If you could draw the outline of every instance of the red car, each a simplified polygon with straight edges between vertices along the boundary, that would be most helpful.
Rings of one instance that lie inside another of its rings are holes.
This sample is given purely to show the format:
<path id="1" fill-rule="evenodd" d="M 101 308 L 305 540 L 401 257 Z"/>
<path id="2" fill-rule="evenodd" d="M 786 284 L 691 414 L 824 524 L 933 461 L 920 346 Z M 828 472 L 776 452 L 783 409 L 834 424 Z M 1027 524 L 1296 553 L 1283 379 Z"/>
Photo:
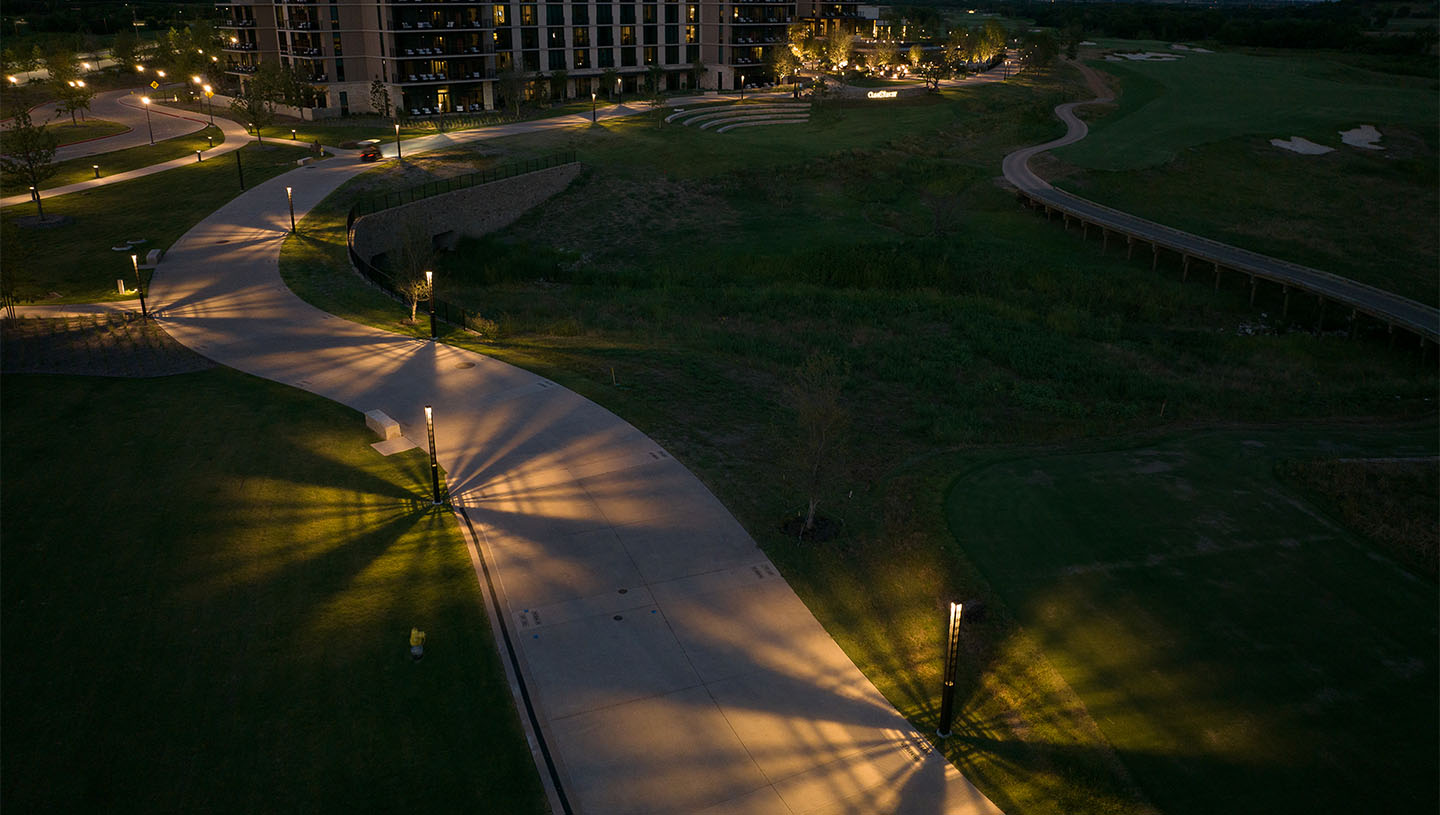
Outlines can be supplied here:
<path id="1" fill-rule="evenodd" d="M 382 156 L 381 149 L 378 140 L 370 140 L 366 142 L 363 142 L 360 157 L 361 162 L 373 162 L 379 160 Z"/>

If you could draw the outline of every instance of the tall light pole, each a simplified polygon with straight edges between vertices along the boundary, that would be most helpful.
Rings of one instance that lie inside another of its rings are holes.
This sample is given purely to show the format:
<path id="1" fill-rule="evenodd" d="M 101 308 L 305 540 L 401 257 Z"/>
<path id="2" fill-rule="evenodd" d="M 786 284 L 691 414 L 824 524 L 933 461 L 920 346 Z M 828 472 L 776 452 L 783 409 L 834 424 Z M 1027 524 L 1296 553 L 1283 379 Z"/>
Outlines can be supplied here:
<path id="1" fill-rule="evenodd" d="M 394 126 L 397 149 L 397 159 L 400 159 L 402 156 L 400 138 L 400 127 L 397 121 Z"/>
<path id="2" fill-rule="evenodd" d="M 148 319 L 148 310 L 146 304 L 144 289 L 138 266 L 138 255 L 131 253 L 132 265 L 137 282 L 137 290 L 142 308 L 142 319 Z"/>
<path id="3" fill-rule="evenodd" d="M 944 668 L 940 722 L 937 735 L 943 738 L 950 736 L 953 719 L 954 688 L 958 658 L 959 635 L 962 613 L 962 604 L 951 601 L 948 633 L 946 662 Z"/>
<path id="4" fill-rule="evenodd" d="M 154 145 L 153 126 L 151 122 L 150 109 L 151 99 L 147 96 L 141 98 L 146 114 L 147 124 L 147 129 L 149 133 L 149 140 L 151 145 Z"/>
<path id="5" fill-rule="evenodd" d="M 204 94 L 206 98 L 207 114 L 209 117 L 209 123 L 212 127 L 214 126 L 213 111 L 211 104 L 211 98 L 213 95 L 212 85 L 206 84 L 203 87 Z M 212 140 L 212 147 L 213 145 L 213 138 Z"/>
<path id="6" fill-rule="evenodd" d="M 432 480 L 432 503 L 437 506 L 441 504 L 441 496 L 438 481 L 438 467 L 436 452 L 432 406 L 427 404 L 424 408 L 426 421 L 430 460 L 430 465 Z"/>
<path id="7" fill-rule="evenodd" d="M 430 327 L 430 338 L 432 342 L 437 339 L 436 328 L 435 305 L 435 296 L 433 281 L 433 272 L 430 270 L 425 270 L 425 277 L 427 285 L 429 309 Z"/>
<path id="8" fill-rule="evenodd" d="M 286 186 L 287 200 L 289 208 L 291 227 L 291 233 L 294 234 L 296 230 L 293 202 L 293 188 L 290 186 Z"/>

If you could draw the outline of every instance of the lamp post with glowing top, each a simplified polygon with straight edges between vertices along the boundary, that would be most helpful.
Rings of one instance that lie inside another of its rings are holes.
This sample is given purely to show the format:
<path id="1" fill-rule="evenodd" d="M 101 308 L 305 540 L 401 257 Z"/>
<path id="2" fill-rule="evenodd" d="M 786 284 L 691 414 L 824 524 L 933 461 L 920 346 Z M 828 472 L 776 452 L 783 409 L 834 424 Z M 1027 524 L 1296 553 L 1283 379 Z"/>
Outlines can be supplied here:
<path id="1" fill-rule="evenodd" d="M 290 186 L 286 186 L 287 202 L 289 207 L 289 211 L 291 227 L 291 233 L 294 234 L 296 229 L 293 201 L 293 188 Z"/>
<path id="2" fill-rule="evenodd" d="M 438 478 L 438 467 L 436 452 L 432 406 L 427 404 L 424 408 L 426 420 L 432 482 L 432 503 L 437 506 L 442 503 Z"/>
<path id="3" fill-rule="evenodd" d="M 951 602 L 947 643 L 947 651 L 943 682 L 940 721 L 937 735 L 943 738 L 950 736 L 953 718 L 954 690 L 958 657 L 959 633 L 963 607 L 961 603 Z"/>
<path id="4" fill-rule="evenodd" d="M 150 144 L 154 146 L 153 126 L 151 120 L 150 109 L 151 99 L 147 96 L 141 98 L 142 103 L 146 112 L 147 128 L 149 135 Z"/>
<path id="5" fill-rule="evenodd" d="M 132 260 L 132 265 L 137 282 L 137 290 L 142 308 L 142 319 L 148 319 L 148 310 L 146 304 L 144 289 L 138 266 L 138 255 L 132 253 L 130 256 Z"/>
<path id="6" fill-rule="evenodd" d="M 425 276 L 428 296 L 429 308 L 430 330 L 430 338 L 432 342 L 436 339 L 435 295 L 433 281 L 433 271 L 425 270 Z"/>
<path id="7" fill-rule="evenodd" d="M 397 160 L 402 157 L 401 151 L 400 134 L 400 127 L 397 122 L 394 126 L 397 149 Z"/>

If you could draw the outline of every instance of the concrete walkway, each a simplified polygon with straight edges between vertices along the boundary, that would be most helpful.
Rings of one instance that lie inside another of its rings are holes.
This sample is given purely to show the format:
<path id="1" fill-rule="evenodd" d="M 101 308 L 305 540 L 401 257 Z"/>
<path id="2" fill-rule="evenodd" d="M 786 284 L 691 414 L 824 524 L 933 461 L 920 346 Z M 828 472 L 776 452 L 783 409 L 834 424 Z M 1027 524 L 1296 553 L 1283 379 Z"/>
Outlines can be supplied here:
<path id="1" fill-rule="evenodd" d="M 201 222 L 172 247 L 155 275 L 150 303 L 173 338 L 219 363 L 310 391 L 362 411 L 381 409 L 400 422 L 407 437 L 424 444 L 423 405 L 434 405 L 438 452 L 454 501 L 472 521 L 526 685 L 568 804 L 579 813 L 994 813 L 998 810 L 917 734 L 846 657 L 722 504 L 682 464 L 624 420 L 552 382 L 487 357 L 356 325 L 315 309 L 292 294 L 278 276 L 278 255 L 288 224 L 283 186 L 294 186 L 297 217 L 368 166 L 332 160 L 294 171 L 256 186 Z M 408 141 L 406 155 L 466 141 L 588 124 L 588 114 Z M 490 715 L 457 702 L 456 715 Z"/>

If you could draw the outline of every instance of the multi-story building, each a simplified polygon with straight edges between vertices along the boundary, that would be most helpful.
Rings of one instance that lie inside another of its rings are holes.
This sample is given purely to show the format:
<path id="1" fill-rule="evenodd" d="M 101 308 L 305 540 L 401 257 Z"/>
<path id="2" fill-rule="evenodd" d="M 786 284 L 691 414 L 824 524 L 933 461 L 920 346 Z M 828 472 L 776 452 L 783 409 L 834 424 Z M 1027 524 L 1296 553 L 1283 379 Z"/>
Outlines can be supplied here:
<path id="1" fill-rule="evenodd" d="M 298 69 L 319 90 L 319 106 L 326 115 L 372 112 L 370 84 L 377 79 L 386 85 L 392 104 L 406 111 L 488 111 L 502 103 L 496 80 L 507 70 L 541 77 L 565 70 L 568 97 L 611 91 L 599 85 L 607 70 L 617 71 L 623 93 L 638 90 L 653 65 L 662 69 L 667 90 L 692 87 L 692 65 L 703 62 L 702 89 L 731 89 L 773 80 L 768 64 L 774 49 L 785 47 L 787 26 L 800 19 L 835 21 L 855 17 L 855 4 L 798 0 L 755 0 L 566 0 L 562 2 L 493 2 L 477 0 L 231 0 L 216 4 L 227 13 L 221 23 L 228 72 L 243 82 L 263 60 L 275 60 Z"/>

